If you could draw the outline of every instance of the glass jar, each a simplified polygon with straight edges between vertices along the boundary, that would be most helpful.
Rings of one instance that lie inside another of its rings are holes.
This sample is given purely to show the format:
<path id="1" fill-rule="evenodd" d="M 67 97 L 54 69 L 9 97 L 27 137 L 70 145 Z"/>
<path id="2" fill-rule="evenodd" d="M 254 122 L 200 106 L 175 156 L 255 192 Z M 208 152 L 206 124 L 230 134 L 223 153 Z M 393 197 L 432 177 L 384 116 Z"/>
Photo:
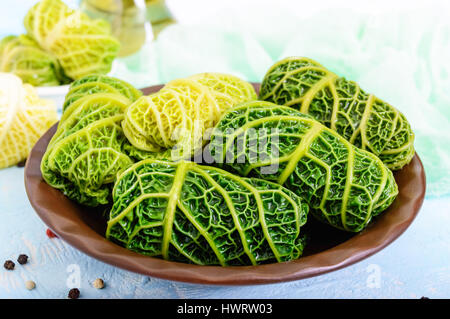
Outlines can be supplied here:
<path id="1" fill-rule="evenodd" d="M 175 23 L 175 21 L 171 13 L 166 4 L 165 0 L 146 0 L 147 14 L 147 21 L 151 21 L 154 36 L 157 37 L 161 30 L 162 30 L 169 25 Z"/>
<path id="2" fill-rule="evenodd" d="M 165 0 L 81 0 L 80 5 L 81 10 L 93 18 L 102 18 L 110 23 L 114 36 L 118 38 L 121 43 L 121 49 L 118 56 L 123 57 L 131 55 L 139 51 L 146 42 L 152 41 L 161 30 L 168 25 L 175 22 L 166 5 Z"/>

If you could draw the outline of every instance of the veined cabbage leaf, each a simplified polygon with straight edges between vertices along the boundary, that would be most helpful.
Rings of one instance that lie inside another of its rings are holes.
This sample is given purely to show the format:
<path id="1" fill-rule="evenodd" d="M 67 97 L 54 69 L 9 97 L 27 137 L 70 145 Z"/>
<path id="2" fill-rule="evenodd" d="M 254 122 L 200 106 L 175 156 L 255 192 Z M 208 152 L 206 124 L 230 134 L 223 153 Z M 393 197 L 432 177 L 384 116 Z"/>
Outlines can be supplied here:
<path id="1" fill-rule="evenodd" d="M 106 21 L 98 19 L 92 19 L 85 14 L 78 10 L 72 10 L 60 0 L 42 0 L 32 7 L 27 14 L 24 21 L 25 27 L 29 35 L 35 39 L 42 48 L 56 56 L 66 75 L 75 80 L 90 74 L 105 74 L 109 72 L 113 61 L 117 55 L 120 48 L 120 42 L 112 36 L 109 24 Z"/>
<path id="2" fill-rule="evenodd" d="M 107 204 L 111 197 L 111 190 L 117 174 L 135 161 L 147 158 L 164 158 L 164 154 L 147 152 L 137 149 L 129 143 L 124 134 L 121 124 L 124 118 L 124 112 L 129 106 L 141 93 L 126 82 L 110 77 L 105 76 L 93 75 L 81 79 L 73 83 L 66 99 L 71 101 L 62 115 L 56 132 L 50 141 L 41 163 L 41 170 L 44 180 L 53 187 L 58 189 L 71 199 L 88 206 L 95 206 Z"/>
<path id="3" fill-rule="evenodd" d="M 123 126 L 125 134 L 129 140 L 136 148 L 152 152 L 160 152 L 175 147 L 175 158 L 188 158 L 203 146 L 209 129 L 213 127 L 220 117 L 223 111 L 236 104 L 257 98 L 256 94 L 251 84 L 231 75 L 215 73 L 202 73 L 187 78 L 170 81 L 159 92 L 140 98 L 127 109 Z"/>
<path id="4" fill-rule="evenodd" d="M 11 166 L 27 158 L 30 151 L 39 138 L 52 125 L 57 122 L 57 117 L 56 106 L 50 101 L 40 99 L 34 87 L 28 84 L 23 84 L 20 78 L 11 73 L 0 73 L 0 168 Z"/>
<path id="5" fill-rule="evenodd" d="M 49 46 L 44 44 L 52 37 L 52 31 L 58 28 L 64 24 L 65 19 L 72 15 L 75 11 L 67 6 L 62 0 L 45 0 L 37 3 L 28 11 L 24 19 L 24 24 L 25 28 L 30 34 L 44 49 L 49 50 Z"/>
<path id="6" fill-rule="evenodd" d="M 51 186 L 60 190 L 68 197 L 82 204 L 93 206 L 109 203 L 110 192 L 117 173 L 133 163 L 133 159 L 129 154 L 131 146 L 124 135 L 121 125 L 124 117 L 123 113 L 132 102 L 122 95 L 115 93 L 97 93 L 85 95 L 73 102 L 63 115 L 57 129 L 48 146 L 41 163 L 41 170 L 44 180 Z"/>
<path id="7" fill-rule="evenodd" d="M 126 109 L 132 102 L 123 95 L 118 93 L 96 93 L 87 95 L 86 94 L 78 99 L 69 106 L 62 115 L 60 126 L 52 138 L 49 144 L 49 148 L 58 140 L 73 133 L 89 124 L 101 119 L 118 115 L 123 115 Z M 163 152 L 153 153 L 137 149 L 128 142 L 124 145 L 125 153 L 136 161 L 149 158 L 170 158 L 170 152 Z"/>
<path id="8" fill-rule="evenodd" d="M 123 80 L 108 76 L 95 74 L 97 75 L 92 75 L 86 76 L 73 82 L 70 87 L 69 92 L 67 93 L 63 107 L 64 114 L 69 107 L 69 106 L 80 98 L 95 93 L 112 93 L 121 94 L 132 102 L 136 101 L 142 94 L 142 92 Z"/>
<path id="9" fill-rule="evenodd" d="M 304 241 L 300 233 L 301 228 L 306 222 L 308 208 L 299 196 L 277 184 L 258 179 L 243 178 L 214 167 L 202 166 L 192 162 L 181 161 L 177 162 L 150 160 L 138 162 L 120 174 L 113 189 L 113 206 L 111 210 L 106 233 L 107 238 L 129 249 L 145 255 L 161 257 L 168 260 L 205 265 L 252 265 L 286 261 L 298 258 L 303 251 Z"/>
<path id="10" fill-rule="evenodd" d="M 26 83 L 36 86 L 57 86 L 68 81 L 65 76 L 61 67 L 55 57 L 41 49 L 37 43 L 30 37 L 25 35 L 19 36 L 8 36 L 2 39 L 0 43 L 0 71 L 13 73 L 18 76 Z"/>
<path id="11" fill-rule="evenodd" d="M 117 173 L 133 163 L 132 159 L 125 154 L 124 146 L 128 143 L 122 131 L 120 124 L 123 119 L 123 115 L 117 115 L 95 121 L 83 128 L 69 135 L 54 142 L 46 152 L 41 163 L 41 171 L 44 179 L 51 186 L 60 190 L 68 197 L 82 204 L 93 206 L 108 203 L 110 196 L 110 188 L 115 180 Z"/>
<path id="12" fill-rule="evenodd" d="M 113 93 L 95 93 L 97 94 L 86 95 L 72 103 L 71 105 L 61 117 L 60 124 L 57 131 L 52 138 L 49 144 L 49 148 L 57 141 L 83 128 L 96 121 L 106 118 L 118 115 L 123 115 L 124 111 L 132 102 L 122 95 Z"/>
<path id="13" fill-rule="evenodd" d="M 374 153 L 392 170 L 399 169 L 410 162 L 415 153 L 414 148 L 414 135 L 409 124 L 404 115 L 392 106 L 371 94 L 364 92 L 357 83 L 338 76 L 311 59 L 299 57 L 291 57 L 282 60 L 273 65 L 267 72 L 262 83 L 259 98 L 276 104 L 289 106 L 310 115 L 323 124 L 336 131 L 347 140 L 356 146 Z"/>
<path id="14" fill-rule="evenodd" d="M 158 92 L 150 95 L 141 97 L 127 109 L 123 125 L 124 131 L 131 144 L 140 149 L 148 151 L 157 151 L 171 148 L 178 143 L 186 147 L 185 152 L 190 154 L 192 150 L 201 146 L 203 135 L 207 127 L 212 127 L 219 116 L 220 112 L 209 90 L 203 86 L 191 80 L 179 79 L 170 82 Z"/>
<path id="15" fill-rule="evenodd" d="M 323 125 L 311 117 L 292 108 L 262 101 L 255 101 L 241 104 L 227 111 L 213 130 L 208 150 L 216 162 L 243 176 L 252 176 L 279 183 L 292 191 L 306 201 L 315 217 L 324 222 L 343 230 L 357 232 L 361 230 L 377 215 L 386 209 L 394 200 L 398 193 L 397 186 L 392 173 L 381 160 L 372 153 L 355 147 L 337 133 Z"/>
<path id="16" fill-rule="evenodd" d="M 257 99 L 257 95 L 252 85 L 249 83 L 235 76 L 221 73 L 200 73 L 189 77 L 191 79 L 207 87 L 210 91 L 221 113 L 231 107 L 240 103 Z"/>

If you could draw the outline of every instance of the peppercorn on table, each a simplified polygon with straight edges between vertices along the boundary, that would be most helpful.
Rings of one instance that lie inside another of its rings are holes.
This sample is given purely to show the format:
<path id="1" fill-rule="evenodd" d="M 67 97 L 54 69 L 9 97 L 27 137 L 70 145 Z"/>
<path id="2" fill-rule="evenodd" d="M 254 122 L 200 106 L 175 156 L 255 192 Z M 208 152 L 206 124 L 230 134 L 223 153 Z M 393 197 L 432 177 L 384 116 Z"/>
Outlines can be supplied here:
<path id="1" fill-rule="evenodd" d="M 110 266 L 83 254 L 50 233 L 29 204 L 23 183 L 24 167 L 14 166 L 0 170 L 0 203 L 2 219 L 0 227 L 0 298 L 65 298 L 69 296 L 83 298 L 386 298 L 450 298 L 450 251 L 448 225 L 450 221 L 450 150 L 448 146 L 450 127 L 448 80 L 450 46 L 446 35 L 450 28 L 447 16 L 448 6 L 445 1 L 416 10 L 419 4 L 413 1 L 409 2 L 410 10 L 388 2 L 393 12 L 384 12 L 381 4 L 356 5 L 357 1 L 340 1 L 340 8 L 332 1 L 302 6 L 302 10 L 292 10 L 297 1 L 275 7 L 271 1 L 248 1 L 237 8 L 225 3 L 203 1 L 201 10 L 180 0 L 167 1 L 179 23 L 162 31 L 156 41 L 147 44 L 133 57 L 120 58 L 114 62 L 112 74 L 138 87 L 145 87 L 202 72 L 213 71 L 230 73 L 252 82 L 261 82 L 267 69 L 275 62 L 287 56 L 300 55 L 316 59 L 336 73 L 358 82 L 364 88 L 396 106 L 408 119 L 415 133 L 415 147 L 423 162 L 427 177 L 427 195 L 421 210 L 413 223 L 403 235 L 389 246 L 373 256 L 349 267 L 317 277 L 291 282 L 254 286 L 214 286 L 189 284 L 147 277 Z M 0 30 L 1 36 L 23 32 L 22 17 L 35 0 L 21 0 L 14 3 L 0 3 Z M 65 1 L 74 7 L 78 1 Z"/>

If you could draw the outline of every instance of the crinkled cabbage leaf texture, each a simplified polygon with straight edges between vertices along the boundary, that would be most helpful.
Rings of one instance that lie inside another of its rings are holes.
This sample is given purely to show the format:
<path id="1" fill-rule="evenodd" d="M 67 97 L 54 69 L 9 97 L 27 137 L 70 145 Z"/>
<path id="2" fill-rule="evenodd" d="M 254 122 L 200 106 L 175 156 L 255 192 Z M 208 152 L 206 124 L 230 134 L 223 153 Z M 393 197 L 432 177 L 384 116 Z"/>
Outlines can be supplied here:
<path id="1" fill-rule="evenodd" d="M 213 98 L 209 91 L 202 86 L 192 81 L 181 79 L 170 82 L 158 92 L 150 95 L 142 97 L 129 107 L 127 110 L 123 127 L 126 134 L 131 143 L 138 148 L 149 151 L 156 151 L 173 147 L 181 138 L 186 141 L 182 143 L 188 143 L 195 138 L 195 145 L 201 142 L 205 128 L 213 126 L 215 120 L 219 115 L 219 110 L 214 102 Z"/>
<path id="2" fill-rule="evenodd" d="M 66 82 L 67 80 L 60 65 L 55 57 L 41 49 L 37 43 L 30 37 L 26 35 L 8 36 L 2 39 L 0 43 L 0 71 L 13 73 L 18 76 L 26 83 L 36 86 L 56 86 Z"/>
<path id="3" fill-rule="evenodd" d="M 123 95 L 126 98 L 133 102 L 142 96 L 142 92 L 123 80 L 114 77 L 103 75 L 93 74 L 95 75 L 89 75 L 75 81 L 71 85 L 69 91 L 66 96 L 63 106 L 63 113 L 69 108 L 69 106 L 80 98 L 95 93 L 114 93 Z"/>
<path id="4" fill-rule="evenodd" d="M 215 73 L 196 74 L 188 78 L 173 80 L 166 84 L 159 92 L 140 98 L 127 109 L 123 126 L 124 132 L 131 143 L 138 149 L 154 152 L 175 148 L 173 155 L 177 158 L 188 158 L 203 146 L 208 133 L 208 129 L 212 128 L 225 110 L 239 103 L 255 99 L 256 94 L 251 84 L 231 75 Z"/>
<path id="5" fill-rule="evenodd" d="M 72 10 L 60 0 L 42 0 L 32 7 L 27 14 L 24 21 L 25 27 L 29 35 L 35 39 L 42 48 L 56 56 L 66 75 L 73 79 L 77 79 L 90 74 L 105 74 L 109 72 L 113 61 L 117 55 L 120 48 L 120 42 L 112 36 L 109 24 L 106 21 L 98 19 L 92 19 L 85 14 L 78 10 Z"/>
<path id="6" fill-rule="evenodd" d="M 392 173 L 381 160 L 372 153 L 355 147 L 337 133 L 323 125 L 311 117 L 292 108 L 262 101 L 255 101 L 241 104 L 227 111 L 223 116 L 213 131 L 208 149 L 215 162 L 243 176 L 252 176 L 278 183 L 289 189 L 306 201 L 310 206 L 312 214 L 321 221 L 343 230 L 357 232 L 365 228 L 374 216 L 378 215 L 391 204 L 398 194 L 397 186 Z"/>
<path id="7" fill-rule="evenodd" d="M 414 135 L 408 122 L 404 115 L 391 105 L 376 97 L 363 91 L 357 83 L 338 76 L 315 61 L 307 58 L 297 57 L 290 57 L 275 63 L 267 72 L 262 83 L 259 98 L 276 104 L 289 106 L 309 115 L 328 127 L 336 131 L 347 140 L 356 146 L 374 153 L 392 170 L 399 169 L 410 162 L 415 153 L 414 148 Z"/>
<path id="8" fill-rule="evenodd" d="M 192 162 L 182 161 L 177 162 L 149 159 L 137 163 L 125 170 L 118 178 L 113 190 L 113 204 L 108 223 L 106 237 L 111 240 L 129 249 L 145 255 L 161 257 L 168 260 L 204 265 L 252 265 L 286 261 L 298 258 L 303 251 L 304 241 L 299 231 L 306 221 L 308 208 L 299 196 L 277 184 L 258 179 L 242 178 L 215 167 L 202 166 Z"/>
<path id="9" fill-rule="evenodd" d="M 0 168 L 11 166 L 27 158 L 30 151 L 39 138 L 52 125 L 57 122 L 57 117 L 56 106 L 50 101 L 40 99 L 34 87 L 28 84 L 23 84 L 20 78 L 11 73 L 0 73 Z"/>
<path id="10" fill-rule="evenodd" d="M 63 115 L 57 129 L 48 146 L 41 163 L 41 172 L 46 182 L 53 187 L 58 189 L 70 198 L 82 204 L 93 206 L 107 204 L 110 199 L 110 192 L 118 172 L 135 162 L 129 155 L 126 150 L 130 145 L 123 133 L 121 126 L 124 110 L 132 102 L 120 94 L 110 93 L 95 93 L 97 94 L 86 95 L 72 103 Z"/>
<path id="11" fill-rule="evenodd" d="M 125 111 L 142 93 L 126 82 L 115 78 L 103 75 L 91 75 L 73 82 L 66 97 L 65 108 L 56 132 L 50 141 L 41 163 L 41 172 L 46 182 L 53 187 L 58 189 L 71 199 L 88 206 L 95 206 L 108 204 L 111 198 L 111 189 L 118 173 L 136 161 L 148 158 L 167 158 L 168 154 L 162 153 L 153 153 L 138 149 L 131 145 L 125 136 L 122 127 Z"/>
<path id="12" fill-rule="evenodd" d="M 209 89 L 221 113 L 234 106 L 240 103 L 257 99 L 257 95 L 253 87 L 250 83 L 230 74 L 216 73 L 200 73 L 189 77 L 189 78 L 206 87 Z"/>

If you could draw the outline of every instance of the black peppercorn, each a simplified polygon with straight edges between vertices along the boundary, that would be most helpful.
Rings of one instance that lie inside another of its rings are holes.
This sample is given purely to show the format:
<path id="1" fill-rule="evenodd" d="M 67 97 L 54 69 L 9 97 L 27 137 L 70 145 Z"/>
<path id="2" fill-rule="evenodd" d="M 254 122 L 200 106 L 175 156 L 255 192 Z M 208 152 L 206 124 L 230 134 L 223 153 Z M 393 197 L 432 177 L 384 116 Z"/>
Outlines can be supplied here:
<path id="1" fill-rule="evenodd" d="M 5 269 L 9 270 L 13 270 L 15 266 L 15 263 L 13 261 L 9 260 L 7 260 L 6 262 L 5 260 L 4 267 Z"/>
<path id="2" fill-rule="evenodd" d="M 80 295 L 80 293 L 79 289 L 75 288 L 74 288 L 69 291 L 68 296 L 71 299 L 78 299 Z"/>
<path id="3" fill-rule="evenodd" d="M 28 261 L 28 256 L 24 254 L 23 254 L 19 255 L 19 256 L 17 260 L 19 264 L 23 265 L 27 263 Z"/>
<path id="4" fill-rule="evenodd" d="M 21 167 L 20 168 L 25 166 L 26 164 L 26 159 L 23 160 L 18 163 L 17 162 L 17 167 Z"/>

